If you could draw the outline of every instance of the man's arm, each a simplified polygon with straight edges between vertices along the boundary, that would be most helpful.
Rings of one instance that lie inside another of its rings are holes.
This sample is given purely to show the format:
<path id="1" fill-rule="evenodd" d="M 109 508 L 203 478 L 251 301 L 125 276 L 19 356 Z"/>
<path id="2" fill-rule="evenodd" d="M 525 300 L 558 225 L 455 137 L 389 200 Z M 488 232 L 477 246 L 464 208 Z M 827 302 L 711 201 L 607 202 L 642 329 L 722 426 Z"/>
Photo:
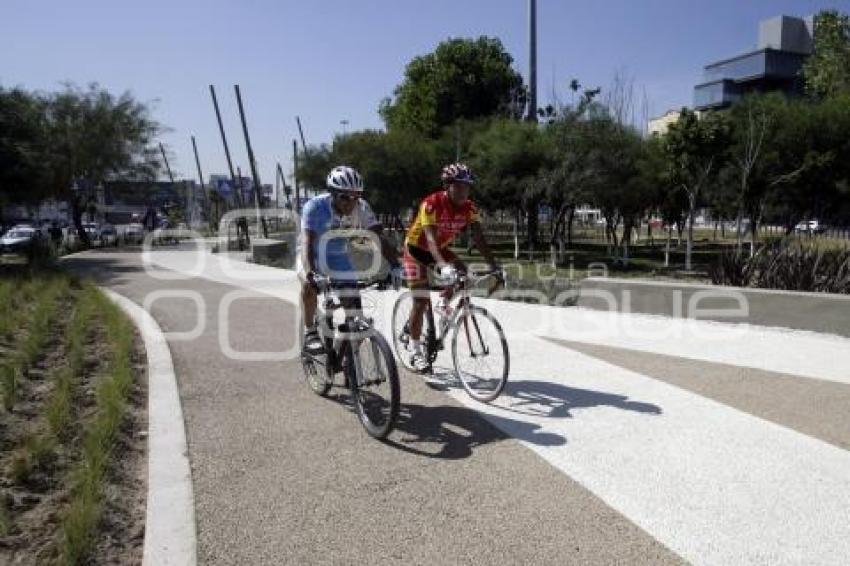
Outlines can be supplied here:
<path id="1" fill-rule="evenodd" d="M 382 225 L 378 224 L 369 229 L 378 236 L 381 244 L 381 251 L 383 256 L 389 263 L 391 267 L 396 267 L 400 264 L 398 251 L 395 247 L 384 234 Z"/>
<path id="2" fill-rule="evenodd" d="M 303 262 L 306 273 L 316 272 L 315 257 L 315 248 L 314 244 L 316 240 L 316 232 L 308 229 L 304 229 L 304 249 L 302 250 L 303 256 Z"/>
<path id="3" fill-rule="evenodd" d="M 423 225 L 423 231 L 425 235 L 428 246 L 428 250 L 435 259 L 437 267 L 441 267 L 445 265 L 451 265 L 441 256 L 439 249 L 437 237 L 437 229 L 435 225 Z"/>
<path id="4" fill-rule="evenodd" d="M 487 242 L 482 230 L 480 222 L 473 222 L 470 226 L 471 233 L 474 241 L 477 248 L 488 263 L 492 269 L 497 269 L 498 264 Z"/>

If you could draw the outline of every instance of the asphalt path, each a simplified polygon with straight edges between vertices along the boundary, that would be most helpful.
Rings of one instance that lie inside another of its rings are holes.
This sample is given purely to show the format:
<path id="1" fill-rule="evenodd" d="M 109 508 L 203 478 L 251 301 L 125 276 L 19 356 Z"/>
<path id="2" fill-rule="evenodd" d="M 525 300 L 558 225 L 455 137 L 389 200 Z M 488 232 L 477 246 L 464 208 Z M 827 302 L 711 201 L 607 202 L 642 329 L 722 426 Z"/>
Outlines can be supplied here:
<path id="1" fill-rule="evenodd" d="M 478 405 L 450 382 L 429 382 L 402 371 L 402 414 L 398 428 L 384 444 L 369 438 L 356 420 L 344 391 L 336 387 L 328 400 L 317 396 L 305 385 L 297 358 L 253 359 L 245 352 L 283 352 L 297 350 L 297 283 L 290 273 L 183 250 L 140 255 L 138 251 L 90 252 L 66 259 L 67 266 L 147 307 L 169 337 L 186 423 L 196 507 L 199 562 L 206 564 L 350 563 L 633 564 L 845 564 L 850 551 L 850 364 L 850 339 L 815 333 L 481 300 L 505 325 L 512 354 L 511 382 L 494 405 Z M 393 293 L 370 294 L 379 328 L 385 330 Z"/>
<path id="2" fill-rule="evenodd" d="M 66 260 L 69 269 L 88 276 L 142 305 L 154 290 L 195 291 L 206 303 L 205 331 L 195 340 L 170 342 L 185 415 L 196 504 L 199 562 L 203 564 L 364 563 L 453 564 L 682 563 L 680 558 L 576 482 L 546 463 L 479 415 L 412 374 L 402 374 L 402 410 L 398 429 L 385 444 L 369 438 L 360 426 L 342 389 L 336 388 L 328 400 L 317 396 L 304 384 L 299 362 L 232 361 L 220 349 L 218 312 L 222 298 L 237 288 L 200 278 L 167 282 L 150 276 L 135 252 L 91 252 Z M 294 308 L 275 298 L 247 298 L 231 306 L 229 337 L 234 350 L 284 350 L 293 344 Z M 161 298 L 151 305 L 151 313 L 165 332 L 189 332 L 196 325 L 197 305 L 186 298 Z M 555 435 L 541 442 L 565 442 Z"/>

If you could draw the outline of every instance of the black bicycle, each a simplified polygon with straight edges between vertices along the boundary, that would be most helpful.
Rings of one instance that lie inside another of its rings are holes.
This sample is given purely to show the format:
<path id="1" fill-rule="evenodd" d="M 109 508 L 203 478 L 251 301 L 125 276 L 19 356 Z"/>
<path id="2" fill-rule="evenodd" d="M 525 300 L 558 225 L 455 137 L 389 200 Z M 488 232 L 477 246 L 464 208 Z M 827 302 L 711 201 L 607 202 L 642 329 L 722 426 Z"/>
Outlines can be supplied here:
<path id="1" fill-rule="evenodd" d="M 388 281 L 335 281 L 320 276 L 315 280 L 320 293 L 319 310 L 317 317 L 319 336 L 323 347 L 321 352 L 313 352 L 307 347 L 303 348 L 301 358 L 305 377 L 312 390 L 319 395 L 325 396 L 333 385 L 338 374 L 343 373 L 345 386 L 350 389 L 352 401 L 359 419 L 369 435 L 379 439 L 385 438 L 393 428 L 399 413 L 400 389 L 397 367 L 388 343 L 374 327 L 372 319 L 363 315 L 360 291 L 370 288 L 387 289 Z M 342 322 L 335 323 L 335 312 L 343 310 Z"/>
<path id="2" fill-rule="evenodd" d="M 494 316 L 482 307 L 472 304 L 472 289 L 482 281 L 493 278 L 497 285 L 505 279 L 501 269 L 467 274 L 459 273 L 447 285 L 453 287 L 454 293 L 448 312 L 438 313 L 439 319 L 436 325 L 434 311 L 430 300 L 424 313 L 422 332 L 425 355 L 430 365 L 428 372 L 432 371 L 432 367 L 450 331 L 452 331 L 451 350 L 455 375 L 469 395 L 478 401 L 489 402 L 497 398 L 503 390 L 508 380 L 510 360 L 507 342 L 501 326 Z M 408 291 L 400 295 L 394 305 L 392 323 L 393 343 L 397 356 L 408 369 L 416 371 L 411 362 L 409 320 L 415 293 L 430 293 L 426 291 Z"/>

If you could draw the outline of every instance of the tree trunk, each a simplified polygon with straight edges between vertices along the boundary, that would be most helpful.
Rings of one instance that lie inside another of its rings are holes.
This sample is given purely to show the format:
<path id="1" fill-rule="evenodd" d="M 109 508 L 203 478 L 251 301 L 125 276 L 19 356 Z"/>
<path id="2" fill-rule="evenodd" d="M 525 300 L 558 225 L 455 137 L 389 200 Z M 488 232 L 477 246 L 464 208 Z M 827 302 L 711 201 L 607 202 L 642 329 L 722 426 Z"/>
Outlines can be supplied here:
<path id="1" fill-rule="evenodd" d="M 539 205 L 537 202 L 533 202 L 528 205 L 527 225 L 528 229 L 527 234 L 530 249 L 533 251 L 536 245 L 538 237 L 539 217 Z"/>
<path id="2" fill-rule="evenodd" d="M 672 236 L 672 225 L 668 224 L 667 227 L 667 236 L 665 250 L 665 267 L 669 267 L 669 261 L 670 251 Z"/>
<path id="3" fill-rule="evenodd" d="M 72 223 L 80 240 L 85 248 L 89 248 L 91 244 L 88 234 L 84 229 L 82 225 L 82 220 L 83 210 L 79 205 L 79 197 L 75 195 L 71 197 L 69 204 L 70 204 L 72 219 Z"/>
<path id="4" fill-rule="evenodd" d="M 688 217 L 688 228 L 686 246 L 686 255 L 685 268 L 688 272 L 692 270 L 692 258 L 693 236 L 693 228 L 695 216 L 695 208 L 696 202 L 695 198 L 690 198 L 690 201 Z"/>
<path id="5" fill-rule="evenodd" d="M 739 205 L 737 213 L 736 224 L 736 248 L 738 253 L 740 254 L 742 250 L 742 233 L 741 226 L 743 218 L 743 206 Z"/>
<path id="6" fill-rule="evenodd" d="M 568 247 L 572 247 L 572 230 L 574 221 L 575 211 L 575 207 L 572 207 L 570 210 L 567 223 L 567 243 Z"/>
<path id="7" fill-rule="evenodd" d="M 517 209 L 514 216 L 513 225 L 514 247 L 514 259 L 515 261 L 519 259 L 519 236 L 518 231 L 519 217 L 520 211 Z"/>

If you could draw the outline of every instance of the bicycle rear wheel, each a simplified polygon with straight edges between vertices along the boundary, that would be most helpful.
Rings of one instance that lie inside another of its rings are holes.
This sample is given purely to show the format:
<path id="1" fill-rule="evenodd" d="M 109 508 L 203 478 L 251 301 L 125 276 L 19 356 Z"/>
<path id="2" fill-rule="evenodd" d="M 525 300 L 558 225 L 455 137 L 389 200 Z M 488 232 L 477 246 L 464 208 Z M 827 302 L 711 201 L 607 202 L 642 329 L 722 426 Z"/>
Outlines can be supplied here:
<path id="1" fill-rule="evenodd" d="M 352 342 L 348 345 L 346 372 L 351 389 L 354 406 L 359 419 L 370 436 L 380 439 L 385 438 L 391 431 L 398 417 L 400 402 L 400 389 L 397 368 L 391 349 L 384 338 L 376 332 L 372 332 L 369 336 Z"/>
<path id="2" fill-rule="evenodd" d="M 499 323 L 490 313 L 481 307 L 471 306 L 457 318 L 452 340 L 452 355 L 456 376 L 471 397 L 482 402 L 490 402 L 499 396 L 507 383 L 509 371 L 509 353 L 506 339 Z"/>

